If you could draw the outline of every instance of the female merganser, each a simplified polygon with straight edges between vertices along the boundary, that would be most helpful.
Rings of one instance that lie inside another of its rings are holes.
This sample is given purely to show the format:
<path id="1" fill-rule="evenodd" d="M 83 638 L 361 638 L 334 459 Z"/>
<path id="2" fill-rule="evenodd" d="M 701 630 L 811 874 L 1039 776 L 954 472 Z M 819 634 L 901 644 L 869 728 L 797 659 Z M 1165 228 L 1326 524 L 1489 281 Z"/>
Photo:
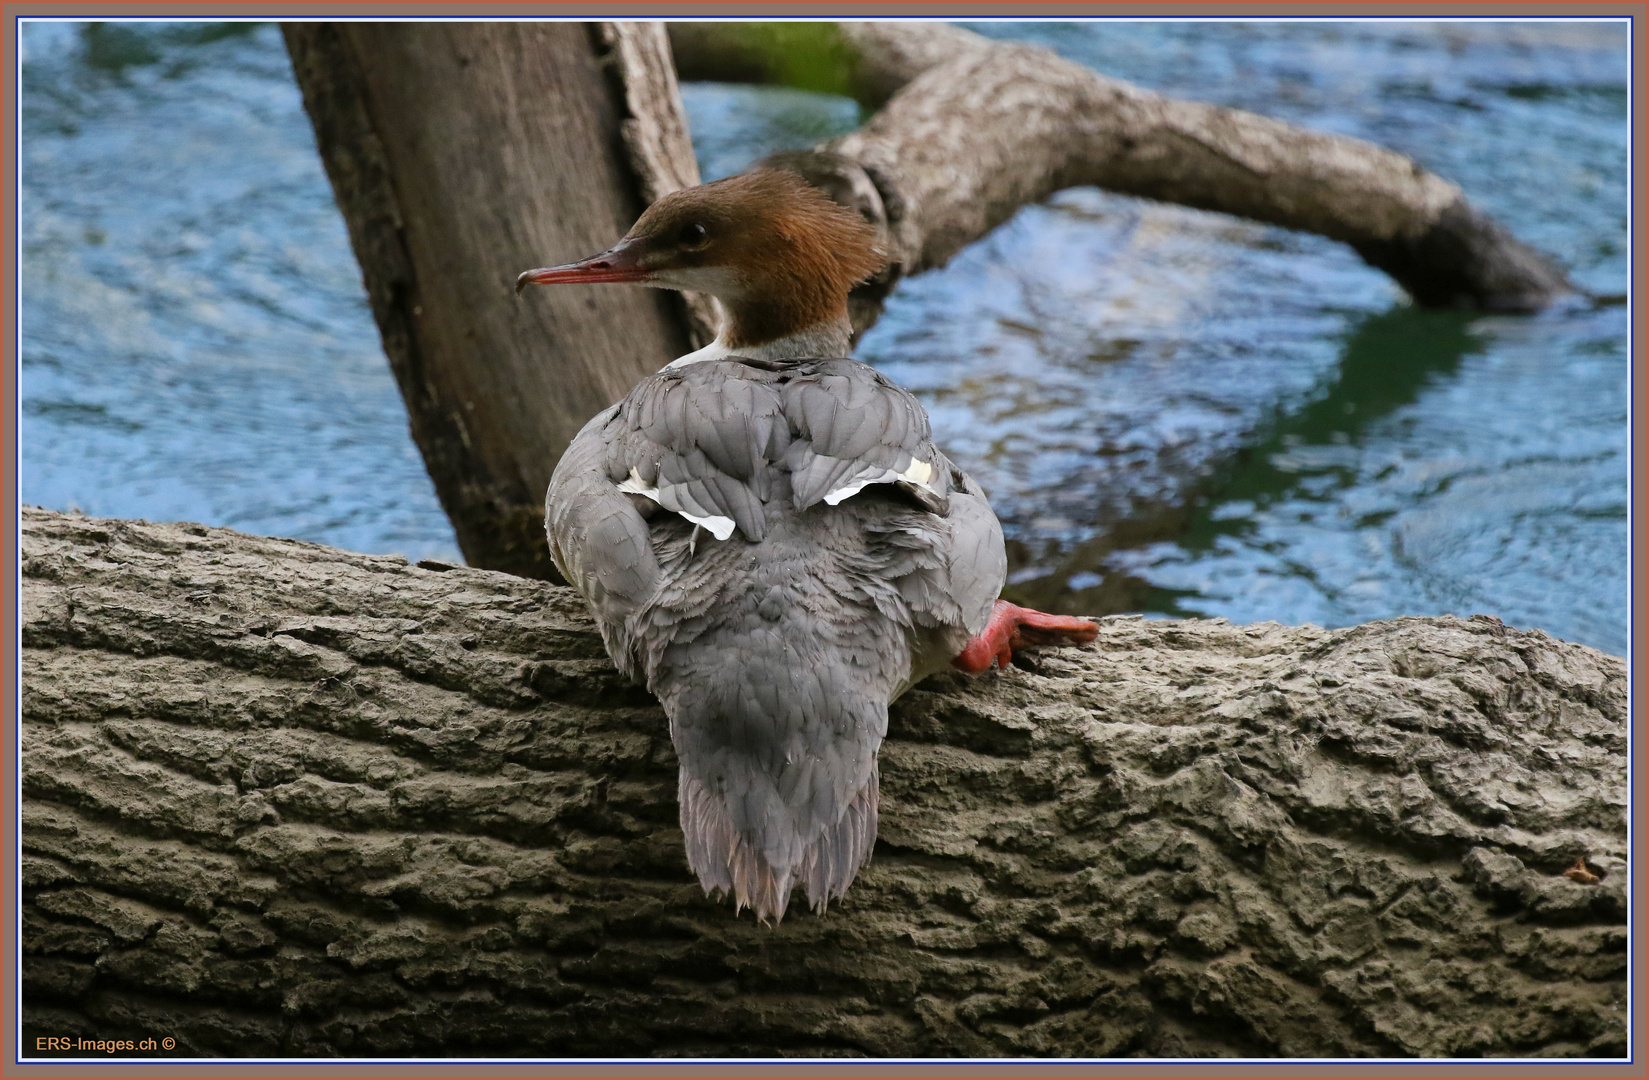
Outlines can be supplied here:
<path id="1" fill-rule="evenodd" d="M 706 892 L 725 891 L 764 921 L 782 919 L 793 884 L 802 884 L 815 910 L 844 893 L 872 851 L 877 829 L 878 755 L 891 699 L 948 663 L 974 674 L 1005 663 L 1019 645 L 1092 641 L 1094 623 L 1034 612 L 997 600 L 1007 572 L 1003 534 L 982 490 L 932 444 L 926 412 L 910 394 L 851 358 L 847 293 L 883 264 L 872 226 L 791 172 L 764 169 L 673 193 L 651 206 L 615 247 L 584 261 L 522 273 L 516 291 L 528 284 L 623 282 L 708 293 L 720 298 L 729 316 L 714 343 L 669 364 L 589 422 L 572 441 L 554 472 L 547 496 L 547 528 L 555 565 L 588 602 L 615 665 L 658 695 L 679 757 L 680 816 L 689 864 Z"/>

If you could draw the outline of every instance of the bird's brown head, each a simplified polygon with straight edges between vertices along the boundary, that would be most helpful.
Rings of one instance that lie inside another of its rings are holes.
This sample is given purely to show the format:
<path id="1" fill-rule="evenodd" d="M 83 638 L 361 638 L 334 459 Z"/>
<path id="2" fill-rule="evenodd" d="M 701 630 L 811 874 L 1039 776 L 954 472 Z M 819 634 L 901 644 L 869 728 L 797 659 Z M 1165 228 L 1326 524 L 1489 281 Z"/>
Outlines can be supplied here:
<path id="1" fill-rule="evenodd" d="M 517 292 L 529 284 L 625 282 L 706 293 L 721 298 L 731 317 L 722 335 L 729 346 L 755 346 L 822 324 L 846 319 L 846 299 L 852 286 L 876 273 L 885 262 L 872 225 L 789 170 L 762 169 L 672 193 L 654 203 L 612 249 L 579 262 L 528 271 L 517 278 Z"/>

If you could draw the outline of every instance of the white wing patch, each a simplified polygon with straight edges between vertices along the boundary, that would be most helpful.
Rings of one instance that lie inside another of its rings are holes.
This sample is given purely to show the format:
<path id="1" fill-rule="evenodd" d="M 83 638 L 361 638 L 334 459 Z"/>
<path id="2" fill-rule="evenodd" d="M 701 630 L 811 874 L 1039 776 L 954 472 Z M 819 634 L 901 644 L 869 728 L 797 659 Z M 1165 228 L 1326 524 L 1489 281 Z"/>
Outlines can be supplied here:
<path id="1" fill-rule="evenodd" d="M 718 540 L 727 540 L 732 534 L 735 528 L 735 522 L 730 518 L 719 516 L 699 517 L 683 511 L 676 511 L 684 518 L 704 527 Z"/>
<path id="2" fill-rule="evenodd" d="M 828 505 L 835 506 L 872 484 L 881 483 L 906 482 L 929 492 L 938 497 L 939 493 L 928 485 L 934 473 L 931 463 L 913 458 L 911 465 L 903 472 L 896 472 L 890 469 L 884 470 L 880 475 L 862 476 L 849 484 L 828 493 L 822 499 Z"/>
<path id="3" fill-rule="evenodd" d="M 684 518 L 705 528 L 718 540 L 726 540 L 731 536 L 735 528 L 735 522 L 730 518 L 715 515 L 704 517 L 697 516 L 681 510 L 674 510 Z M 636 468 L 632 467 L 628 478 L 617 485 L 618 491 L 641 495 L 663 506 L 659 490 L 656 486 L 648 486 L 640 476 Z"/>
<path id="4" fill-rule="evenodd" d="M 657 486 L 650 487 L 642 480 L 636 468 L 632 467 L 628 478 L 617 486 L 619 491 L 642 495 L 656 502 L 660 500 Z"/>

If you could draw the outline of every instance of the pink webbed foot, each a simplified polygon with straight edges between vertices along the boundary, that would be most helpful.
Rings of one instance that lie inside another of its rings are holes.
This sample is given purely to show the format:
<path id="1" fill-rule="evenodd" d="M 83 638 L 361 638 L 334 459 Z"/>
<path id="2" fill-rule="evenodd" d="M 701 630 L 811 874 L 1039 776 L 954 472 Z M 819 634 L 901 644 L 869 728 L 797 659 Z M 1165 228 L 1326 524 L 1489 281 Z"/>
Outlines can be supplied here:
<path id="1" fill-rule="evenodd" d="M 1098 626 L 1089 620 L 1047 614 L 997 600 L 985 629 L 969 641 L 960 654 L 951 662 L 953 667 L 971 674 L 981 674 L 993 665 L 1005 668 L 1011 660 L 1013 650 L 1029 645 L 1083 644 L 1097 638 Z"/>

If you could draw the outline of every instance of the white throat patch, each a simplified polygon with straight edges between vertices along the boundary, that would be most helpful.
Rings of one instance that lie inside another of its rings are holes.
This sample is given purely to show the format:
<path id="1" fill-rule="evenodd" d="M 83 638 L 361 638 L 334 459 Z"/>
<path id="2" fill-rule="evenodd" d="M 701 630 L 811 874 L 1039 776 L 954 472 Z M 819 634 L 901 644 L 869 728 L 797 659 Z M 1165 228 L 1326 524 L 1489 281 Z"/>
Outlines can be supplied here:
<path id="1" fill-rule="evenodd" d="M 778 361 L 803 358 L 833 359 L 850 357 L 850 330 L 844 318 L 839 325 L 823 323 L 814 325 L 796 333 L 758 345 L 732 348 L 726 344 L 725 333 L 718 334 L 715 340 L 703 348 L 683 356 L 666 365 L 666 370 L 706 361 L 720 360 L 735 355 L 759 361 Z"/>
<path id="2" fill-rule="evenodd" d="M 686 354 L 667 364 L 663 370 L 675 369 L 701 362 L 719 360 L 731 355 L 731 351 L 719 335 L 716 339 L 704 347 L 693 352 Z"/>

